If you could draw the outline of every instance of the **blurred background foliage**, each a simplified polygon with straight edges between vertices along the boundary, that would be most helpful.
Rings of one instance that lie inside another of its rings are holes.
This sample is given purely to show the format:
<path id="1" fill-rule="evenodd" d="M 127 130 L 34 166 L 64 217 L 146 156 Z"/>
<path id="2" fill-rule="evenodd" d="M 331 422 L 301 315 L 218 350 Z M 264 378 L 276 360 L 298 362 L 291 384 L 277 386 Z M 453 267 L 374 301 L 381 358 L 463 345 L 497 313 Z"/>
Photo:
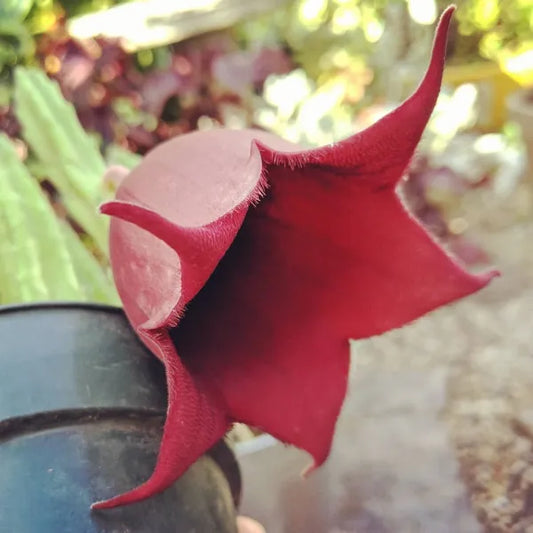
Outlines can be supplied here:
<path id="1" fill-rule="evenodd" d="M 409 94 L 425 70 L 437 17 L 449 2 L 442 0 L 267 0 L 251 15 L 239 0 L 209 0 L 132 2 L 107 0 L 4 0 L 0 6 L 0 177 L 0 303 L 52 299 L 117 302 L 109 272 L 107 252 L 107 221 L 96 212 L 98 204 L 113 194 L 119 173 L 104 171 L 116 164 L 132 168 L 143 154 L 164 140 L 197 129 L 255 127 L 266 128 L 303 145 L 318 145 L 340 139 L 370 124 Z M 464 199 L 483 194 L 485 206 L 501 208 L 508 219 L 529 215 L 531 205 L 503 203 L 527 175 L 527 136 L 510 120 L 506 102 L 512 92 L 533 86 L 533 2 L 529 0 L 460 0 L 451 30 L 444 90 L 403 191 L 407 202 L 423 223 L 469 265 L 489 260 L 470 240 L 466 230 L 476 223 L 467 217 Z M 126 26 L 134 28 L 134 36 L 119 33 Z M 232 13 L 231 21 L 220 13 Z"/>

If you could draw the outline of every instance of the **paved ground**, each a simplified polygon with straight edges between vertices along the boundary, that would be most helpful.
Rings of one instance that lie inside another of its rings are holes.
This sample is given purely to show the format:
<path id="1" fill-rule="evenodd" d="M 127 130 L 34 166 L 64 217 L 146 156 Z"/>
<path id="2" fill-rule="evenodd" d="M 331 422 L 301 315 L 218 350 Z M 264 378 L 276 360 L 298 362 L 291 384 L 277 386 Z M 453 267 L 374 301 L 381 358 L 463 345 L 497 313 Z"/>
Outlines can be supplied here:
<path id="1" fill-rule="evenodd" d="M 492 251 L 504 275 L 484 294 L 456 309 L 455 317 L 456 329 L 464 337 L 464 346 L 456 359 L 450 376 L 447 409 L 450 429 L 465 480 L 471 495 L 472 504 L 480 520 L 490 532 L 522 532 L 533 533 L 533 275 L 533 223 L 524 223 L 489 236 L 486 240 L 486 247 Z"/>
<path id="2" fill-rule="evenodd" d="M 426 374 L 428 380 L 435 378 L 434 393 L 441 384 L 434 376 L 447 375 L 443 414 L 461 471 L 461 478 L 468 491 L 472 507 L 484 529 L 491 532 L 533 532 L 533 270 L 533 223 L 522 222 L 482 236 L 485 248 L 491 255 L 503 275 L 484 291 L 464 301 L 436 312 L 409 327 L 359 345 L 356 351 L 360 366 L 394 370 L 400 375 L 408 369 L 418 369 Z M 464 531 L 450 527 L 448 531 Z M 388 390 L 396 392 L 393 384 Z M 436 402 L 430 398 L 428 404 Z"/>

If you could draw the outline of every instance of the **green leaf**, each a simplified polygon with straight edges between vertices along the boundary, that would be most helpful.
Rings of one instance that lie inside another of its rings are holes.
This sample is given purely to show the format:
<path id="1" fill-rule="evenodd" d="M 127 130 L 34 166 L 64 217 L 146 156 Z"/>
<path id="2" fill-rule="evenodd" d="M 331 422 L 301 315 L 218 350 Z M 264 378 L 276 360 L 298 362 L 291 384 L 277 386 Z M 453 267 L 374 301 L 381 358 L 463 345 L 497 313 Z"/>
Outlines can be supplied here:
<path id="1" fill-rule="evenodd" d="M 0 296 L 3 303 L 38 300 L 59 299 L 79 299 L 83 296 L 66 247 L 63 234 L 59 226 L 57 218 L 48 200 L 38 184 L 19 160 L 11 141 L 6 136 L 0 135 L 0 241 L 0 263 L 1 267 Z"/>
<path id="2" fill-rule="evenodd" d="M 25 25 L 21 22 L 16 20 L 4 18 L 0 17 L 0 70 L 7 66 L 11 68 L 18 63 L 31 60 L 35 52 L 35 44 L 31 35 Z"/>
<path id="3" fill-rule="evenodd" d="M 108 221 L 97 213 L 97 206 L 101 203 L 103 194 L 102 179 L 105 169 L 105 163 L 93 140 L 83 129 L 78 120 L 73 106 L 64 99 L 57 84 L 51 80 L 39 69 L 19 67 L 15 71 L 15 112 L 22 126 L 23 136 L 35 154 L 47 176 L 59 192 L 69 213 L 94 240 L 101 253 L 107 256 Z"/>
<path id="4" fill-rule="evenodd" d="M 68 224 L 62 223 L 61 225 L 74 269 L 84 295 L 84 300 L 93 302 L 97 302 L 120 306 L 121 304 L 113 282 L 111 280 L 111 274 L 106 275 L 102 267 L 82 242 L 79 237 Z"/>
<path id="5" fill-rule="evenodd" d="M 58 219 L 48 199 L 36 179 L 32 177 L 19 159 L 11 142 L 6 136 L 0 134 L 0 232 L 0 302 L 4 304 L 42 300 L 60 300 L 93 301 L 118 305 L 119 301 L 113 282 L 95 258 L 84 245 L 79 237 L 67 223 Z"/>
<path id="6" fill-rule="evenodd" d="M 10 20 L 21 21 L 27 16 L 33 6 L 34 0 L 3 0 L 0 4 L 0 19 L 4 20 L 8 19 Z"/>

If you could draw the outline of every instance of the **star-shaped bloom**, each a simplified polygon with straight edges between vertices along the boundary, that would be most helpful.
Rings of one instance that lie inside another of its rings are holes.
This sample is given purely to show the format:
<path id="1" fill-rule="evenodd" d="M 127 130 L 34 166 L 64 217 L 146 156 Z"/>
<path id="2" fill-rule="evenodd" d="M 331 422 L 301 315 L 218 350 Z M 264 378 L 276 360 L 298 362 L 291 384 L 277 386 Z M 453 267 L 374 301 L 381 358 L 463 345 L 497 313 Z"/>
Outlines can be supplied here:
<path id="1" fill-rule="evenodd" d="M 474 292 L 486 285 L 496 272 L 473 276 L 448 255 L 409 213 L 396 192 L 434 106 L 440 88 L 449 22 L 454 8 L 447 9 L 439 23 L 429 68 L 417 91 L 399 107 L 366 130 L 336 144 L 308 151 L 265 132 L 217 130 L 182 135 L 157 147 L 121 183 L 115 200 L 103 205 L 102 212 L 113 216 L 110 236 L 113 273 L 128 318 L 143 341 L 165 366 L 168 386 L 168 411 L 157 464 L 150 479 L 130 492 L 94 505 L 97 509 L 140 501 L 168 487 L 237 421 L 256 426 L 282 440 L 310 452 L 316 468 L 328 458 L 335 426 L 346 392 L 349 367 L 349 340 L 368 337 L 399 327 L 440 306 Z"/>

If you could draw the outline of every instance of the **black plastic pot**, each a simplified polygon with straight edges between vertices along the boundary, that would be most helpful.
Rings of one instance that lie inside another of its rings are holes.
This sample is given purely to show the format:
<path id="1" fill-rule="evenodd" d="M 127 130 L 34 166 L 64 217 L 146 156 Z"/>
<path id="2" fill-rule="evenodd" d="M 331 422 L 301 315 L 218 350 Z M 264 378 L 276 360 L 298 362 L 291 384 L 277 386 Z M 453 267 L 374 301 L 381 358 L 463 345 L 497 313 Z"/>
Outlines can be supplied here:
<path id="1" fill-rule="evenodd" d="M 162 366 L 139 342 L 120 310 L 111 307 L 71 304 L 44 304 L 0 308 L 0 533 L 176 533 L 235 533 L 235 511 L 240 492 L 240 478 L 238 466 L 230 449 L 222 442 L 193 465 L 181 479 L 165 492 L 144 502 L 108 511 L 92 512 L 88 509 L 92 502 L 112 496 L 137 486 L 151 475 L 157 454 L 166 404 L 166 390 Z"/>

